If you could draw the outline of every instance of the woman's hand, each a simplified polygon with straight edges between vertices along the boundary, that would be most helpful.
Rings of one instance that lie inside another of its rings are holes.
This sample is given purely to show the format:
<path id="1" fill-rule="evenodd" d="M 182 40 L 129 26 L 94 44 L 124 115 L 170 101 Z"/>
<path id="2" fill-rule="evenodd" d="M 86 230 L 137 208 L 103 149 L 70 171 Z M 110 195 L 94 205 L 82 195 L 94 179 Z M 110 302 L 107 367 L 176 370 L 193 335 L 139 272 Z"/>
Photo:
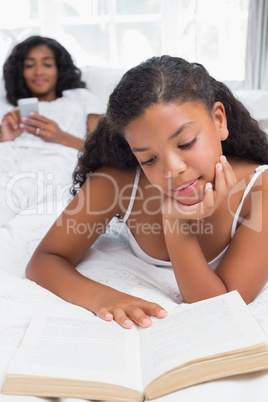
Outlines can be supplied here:
<path id="1" fill-rule="evenodd" d="M 120 292 L 112 288 L 105 286 L 98 294 L 98 300 L 94 303 L 96 306 L 92 311 L 98 316 L 107 321 L 115 320 L 119 324 L 126 329 L 130 329 L 133 325 L 135 323 L 145 328 L 151 326 L 152 322 L 150 316 L 155 316 L 158 318 L 163 318 L 167 316 L 167 312 L 162 307 L 157 304 Z"/>
<path id="2" fill-rule="evenodd" d="M 203 198 L 201 202 L 191 205 L 187 205 L 183 204 L 171 197 L 165 200 L 162 207 L 162 216 L 168 219 L 177 219 L 198 220 L 212 215 L 222 202 L 228 195 L 231 189 L 236 183 L 236 179 L 231 166 L 223 155 L 220 158 L 220 163 L 216 163 L 215 182 L 215 186 L 214 191 L 211 183 L 207 183 L 205 189 Z"/>
<path id="3" fill-rule="evenodd" d="M 19 109 L 15 109 L 5 115 L 2 120 L 1 134 L 0 141 L 2 142 L 7 141 L 11 141 L 13 140 L 22 134 L 23 130 L 20 126 L 20 114 Z"/>
<path id="4" fill-rule="evenodd" d="M 30 112 L 31 117 L 22 117 L 20 127 L 25 131 L 33 135 L 38 136 L 43 140 L 47 142 L 55 143 L 63 145 L 80 150 L 83 148 L 84 142 L 83 140 L 68 133 L 60 129 L 59 125 L 54 121 L 47 118 L 35 112 Z M 28 125 L 24 123 L 30 123 L 32 126 Z"/>
<path id="5" fill-rule="evenodd" d="M 45 117 L 44 116 L 34 112 L 30 112 L 31 117 L 22 117 L 20 127 L 28 133 L 38 136 L 46 142 L 61 143 L 66 133 L 62 131 L 56 122 Z M 27 125 L 31 123 L 31 126 Z"/>

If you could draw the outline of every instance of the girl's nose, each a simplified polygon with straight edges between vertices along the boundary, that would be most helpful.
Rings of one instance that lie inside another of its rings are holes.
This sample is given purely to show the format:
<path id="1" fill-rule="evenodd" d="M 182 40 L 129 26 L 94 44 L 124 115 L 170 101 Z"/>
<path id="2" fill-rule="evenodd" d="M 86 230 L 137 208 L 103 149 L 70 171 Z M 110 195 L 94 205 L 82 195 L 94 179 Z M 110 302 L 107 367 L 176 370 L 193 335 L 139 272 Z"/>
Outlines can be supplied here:
<path id="1" fill-rule="evenodd" d="M 174 153 L 169 153 L 166 158 L 164 169 L 164 173 L 166 178 L 175 177 L 179 175 L 181 173 L 185 171 L 187 167 L 185 161 L 180 158 L 176 153 L 174 156 Z"/>

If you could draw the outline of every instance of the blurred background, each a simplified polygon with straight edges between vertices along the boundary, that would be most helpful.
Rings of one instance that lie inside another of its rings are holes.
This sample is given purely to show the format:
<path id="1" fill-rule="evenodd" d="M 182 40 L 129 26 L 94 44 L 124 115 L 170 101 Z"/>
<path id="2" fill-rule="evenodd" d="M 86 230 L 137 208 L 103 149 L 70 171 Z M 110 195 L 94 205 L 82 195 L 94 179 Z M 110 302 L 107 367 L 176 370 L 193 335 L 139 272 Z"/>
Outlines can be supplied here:
<path id="1" fill-rule="evenodd" d="M 233 88 L 268 89 L 268 62 L 267 49 L 268 33 L 267 29 L 268 19 L 267 0 L 8 0 L 0 2 L 0 67 L 15 44 L 32 35 L 38 34 L 54 38 L 61 42 L 71 54 L 76 64 L 80 67 L 88 65 L 128 68 L 154 55 L 168 54 L 182 57 L 188 60 L 202 63 L 215 78 L 229 83 Z"/>

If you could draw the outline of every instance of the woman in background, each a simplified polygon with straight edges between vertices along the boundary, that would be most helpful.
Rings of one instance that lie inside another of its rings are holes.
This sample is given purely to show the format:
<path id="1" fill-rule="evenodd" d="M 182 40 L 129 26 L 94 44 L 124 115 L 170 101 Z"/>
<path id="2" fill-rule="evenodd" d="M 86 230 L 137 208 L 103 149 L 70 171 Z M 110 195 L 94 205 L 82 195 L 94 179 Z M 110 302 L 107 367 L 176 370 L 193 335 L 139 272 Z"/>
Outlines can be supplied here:
<path id="1" fill-rule="evenodd" d="M 54 39 L 38 36 L 32 36 L 15 46 L 11 54 L 6 61 L 3 69 L 6 91 L 6 98 L 11 110 L 3 117 L 1 130 L 0 141 L 10 141 L 18 137 L 24 132 L 37 136 L 43 140 L 49 142 L 57 143 L 78 149 L 83 147 L 83 139 L 86 133 L 93 130 L 98 120 L 100 114 L 104 113 L 97 98 L 85 87 L 85 83 L 81 81 L 81 72 L 74 64 L 70 55 L 64 47 Z M 17 105 L 19 99 L 35 97 L 39 100 L 39 114 L 32 115 L 33 118 L 21 118 Z M 31 127 L 24 123 L 31 123 Z"/>
<path id="2" fill-rule="evenodd" d="M 21 214 L 31 215 L 36 213 L 36 205 L 51 202 L 55 208 L 58 201 L 62 202 L 68 192 L 65 189 L 70 187 L 72 172 L 77 160 L 77 150 L 83 149 L 85 134 L 94 129 L 101 114 L 105 112 L 96 96 L 85 87 L 85 83 L 81 81 L 81 72 L 74 64 L 70 55 L 56 40 L 39 36 L 33 36 L 16 45 L 4 65 L 4 77 L 7 97 L 0 102 L 0 120 L 2 124 L 0 128 L 0 226 L 6 223 L 15 216 Z M 34 113 L 29 117 L 21 117 L 18 106 L 18 99 L 38 97 L 38 113 Z"/>

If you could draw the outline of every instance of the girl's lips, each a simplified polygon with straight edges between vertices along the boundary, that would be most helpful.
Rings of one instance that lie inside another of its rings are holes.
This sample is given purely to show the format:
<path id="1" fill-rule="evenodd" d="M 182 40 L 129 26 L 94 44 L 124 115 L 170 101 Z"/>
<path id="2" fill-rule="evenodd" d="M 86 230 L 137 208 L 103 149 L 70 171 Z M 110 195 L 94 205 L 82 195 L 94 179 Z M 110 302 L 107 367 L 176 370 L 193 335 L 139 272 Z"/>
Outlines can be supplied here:
<path id="1" fill-rule="evenodd" d="M 172 188 L 172 193 L 173 191 L 174 195 L 180 196 L 184 196 L 189 194 L 198 186 L 200 179 L 200 177 L 196 179 L 188 182 L 186 182 L 179 186 Z"/>

